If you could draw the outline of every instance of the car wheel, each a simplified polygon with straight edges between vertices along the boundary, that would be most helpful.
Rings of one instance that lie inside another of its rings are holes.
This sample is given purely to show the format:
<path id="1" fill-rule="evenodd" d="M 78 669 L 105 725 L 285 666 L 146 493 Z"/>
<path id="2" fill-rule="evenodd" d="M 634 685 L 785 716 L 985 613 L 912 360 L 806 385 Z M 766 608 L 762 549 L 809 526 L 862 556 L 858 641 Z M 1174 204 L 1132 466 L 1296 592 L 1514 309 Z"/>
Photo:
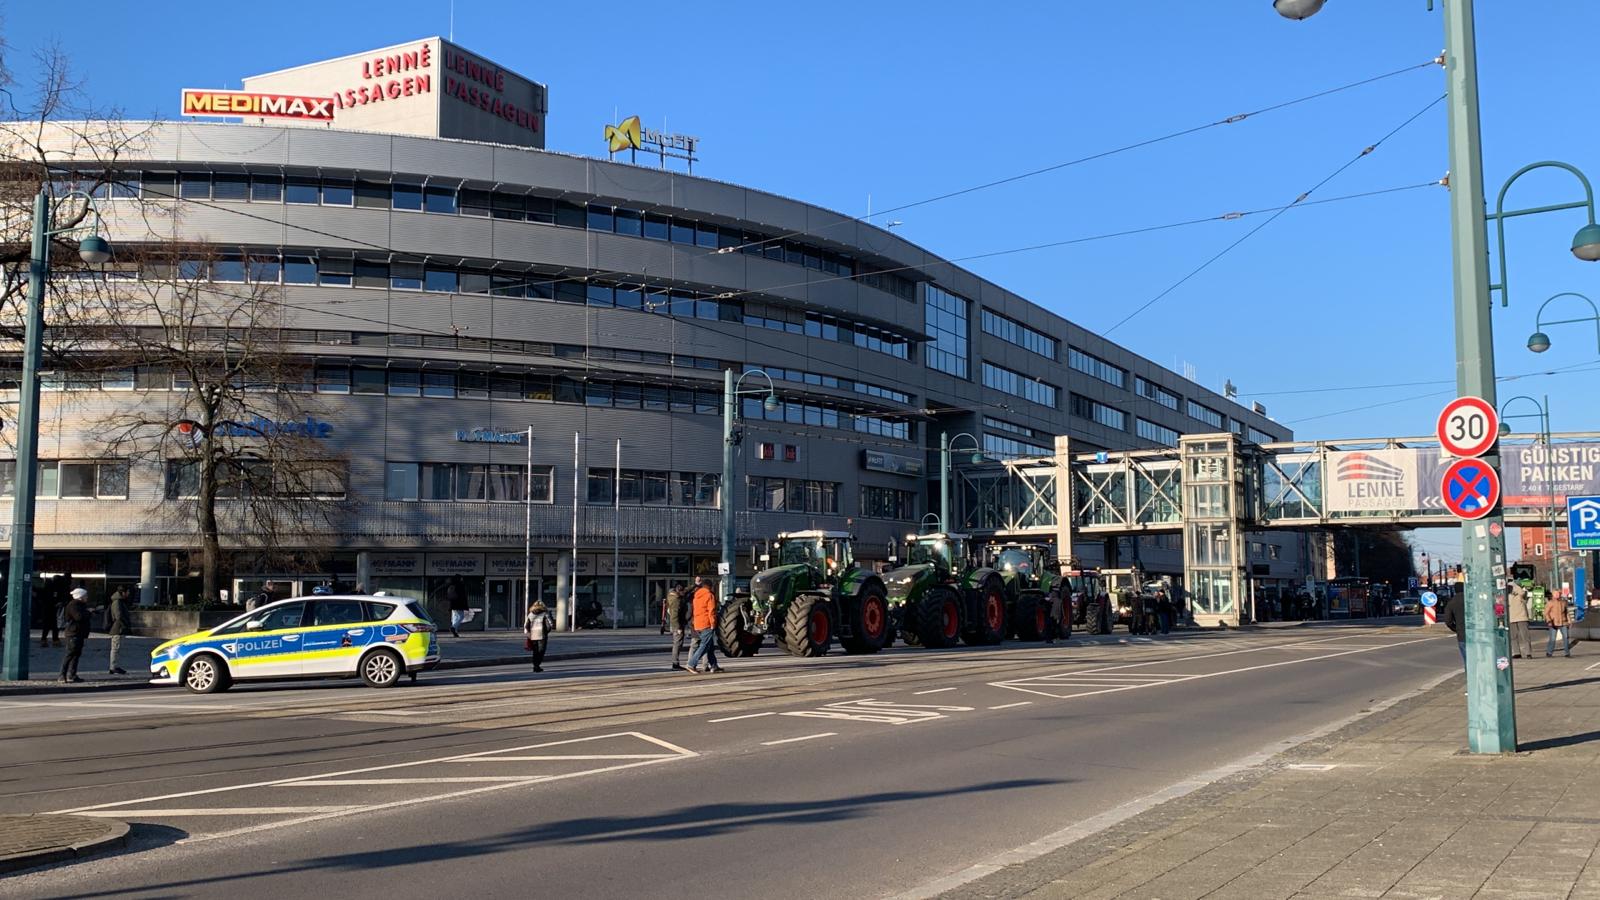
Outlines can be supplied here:
<path id="1" fill-rule="evenodd" d="M 360 663 L 359 672 L 362 679 L 368 686 L 379 688 L 391 687 L 396 683 L 404 672 L 403 662 L 396 653 L 386 650 L 377 650 L 364 657 Z"/>
<path id="2" fill-rule="evenodd" d="M 227 671 L 220 659 L 214 655 L 208 653 L 195 655 L 184 665 L 181 681 L 191 693 L 207 694 L 226 690 L 231 683 Z"/>

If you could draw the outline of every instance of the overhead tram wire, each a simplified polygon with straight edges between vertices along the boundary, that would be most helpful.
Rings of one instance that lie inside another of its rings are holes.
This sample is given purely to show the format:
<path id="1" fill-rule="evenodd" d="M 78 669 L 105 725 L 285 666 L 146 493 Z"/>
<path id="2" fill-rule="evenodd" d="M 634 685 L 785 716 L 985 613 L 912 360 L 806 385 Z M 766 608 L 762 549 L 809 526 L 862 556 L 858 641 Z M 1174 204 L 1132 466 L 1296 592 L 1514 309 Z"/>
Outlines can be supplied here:
<path id="1" fill-rule="evenodd" d="M 1281 424 L 1291 425 L 1401 404 L 1429 398 L 1437 398 L 1456 395 L 1456 389 L 1448 388 L 1377 403 L 1370 403 L 1357 407 L 1288 420 Z M 1514 381 L 1537 377 L 1588 373 L 1600 365 L 1600 359 L 1594 359 L 1557 368 L 1497 377 L 1496 383 Z"/>
<path id="2" fill-rule="evenodd" d="M 1439 64 L 1439 58 L 1430 60 L 1225 118 L 1033 170 L 933 196 L 873 213 L 874 217 L 921 206 L 1003 185 L 1172 140 L 1213 128 L 1236 123 Z M 227 207 L 217 207 L 208 201 L 174 195 L 161 196 L 221 209 L 250 218 L 391 253 L 398 251 L 374 243 L 248 213 Z M 784 239 L 814 235 L 846 223 L 866 222 L 868 217 L 842 217 L 837 221 L 814 230 L 797 230 L 759 241 L 708 251 L 705 256 L 718 255 L 761 246 Z M 599 273 L 549 282 L 581 281 L 589 278 L 631 274 L 624 272 Z M 71 173 L 73 167 L 49 163 L 47 169 Z M 896 269 L 878 270 L 878 274 L 915 268 L 909 266 Z M 11 161 L 33 162 L 14 156 Z M 132 185 L 112 180 L 125 187 Z"/>
<path id="3" fill-rule="evenodd" d="M 1313 193 L 1360 161 L 1373 153 L 1385 142 L 1414 122 L 1431 109 L 1445 100 L 1447 95 L 1441 94 L 1375 142 L 1362 150 L 1289 204 L 1279 210 L 1180 278 L 1171 285 L 1126 315 L 1101 333 L 1100 337 L 1108 337 L 1121 326 L 1127 323 L 1201 273 L 1276 220 L 1289 209 L 1299 205 Z"/>

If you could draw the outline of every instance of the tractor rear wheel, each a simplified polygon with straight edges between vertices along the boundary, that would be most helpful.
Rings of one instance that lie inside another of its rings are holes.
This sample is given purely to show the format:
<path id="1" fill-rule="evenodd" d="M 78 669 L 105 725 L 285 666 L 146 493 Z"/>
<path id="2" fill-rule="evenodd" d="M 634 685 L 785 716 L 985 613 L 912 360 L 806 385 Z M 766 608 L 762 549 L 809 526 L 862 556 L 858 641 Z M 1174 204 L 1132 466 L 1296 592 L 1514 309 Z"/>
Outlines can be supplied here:
<path id="1" fill-rule="evenodd" d="M 958 594 L 951 588 L 940 586 L 930 588 L 921 599 L 917 615 L 917 632 L 923 646 L 930 648 L 941 648 L 951 646 L 958 642 L 962 629 L 962 605 Z"/>
<path id="2" fill-rule="evenodd" d="M 1013 610 L 1012 622 L 1013 632 L 1020 641 L 1040 641 L 1045 635 L 1045 622 L 1048 611 L 1045 597 L 1033 591 L 1026 591 L 1021 594 Z"/>
<path id="3" fill-rule="evenodd" d="M 796 597 L 790 605 L 786 618 L 784 634 L 786 648 L 791 655 L 806 657 L 819 657 L 825 655 L 833 642 L 835 629 L 832 607 L 827 597 L 814 594 L 803 594 Z"/>
<path id="4" fill-rule="evenodd" d="M 746 626 L 748 611 L 742 607 L 734 607 L 724 612 L 718 622 L 718 638 L 719 650 L 726 656 L 734 658 L 755 656 L 763 642 L 764 635 L 749 630 Z"/>
<path id="5" fill-rule="evenodd" d="M 1111 628 L 1106 619 L 1106 608 L 1107 602 L 1105 598 L 1094 598 L 1086 602 L 1085 629 L 1086 634 L 1110 634 Z"/>
<path id="6" fill-rule="evenodd" d="M 890 624 L 887 600 L 882 588 L 870 582 L 852 605 L 851 616 L 852 636 L 840 642 L 847 653 L 875 653 L 884 648 L 890 637 Z"/>
<path id="7" fill-rule="evenodd" d="M 979 586 L 976 597 L 977 605 L 971 622 L 962 635 L 963 640 L 970 645 L 992 645 L 1001 643 L 1004 639 L 1006 622 L 1006 611 L 1003 581 L 998 575 L 990 574 Z"/>

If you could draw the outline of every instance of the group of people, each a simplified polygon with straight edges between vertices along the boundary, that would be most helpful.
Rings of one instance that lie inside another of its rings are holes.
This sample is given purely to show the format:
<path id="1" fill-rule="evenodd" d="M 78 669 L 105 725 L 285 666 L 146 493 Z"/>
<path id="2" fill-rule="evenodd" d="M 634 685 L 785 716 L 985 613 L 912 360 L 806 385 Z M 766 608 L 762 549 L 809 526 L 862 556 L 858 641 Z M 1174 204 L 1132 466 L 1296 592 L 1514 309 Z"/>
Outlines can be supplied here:
<path id="1" fill-rule="evenodd" d="M 1137 634 L 1169 634 L 1176 617 L 1177 607 L 1166 590 L 1158 590 L 1152 597 L 1141 592 L 1134 595 L 1133 600 L 1130 633 Z"/>
<path id="2" fill-rule="evenodd" d="M 1533 658 L 1534 652 L 1530 628 L 1530 598 L 1528 590 L 1519 582 L 1512 582 L 1508 589 L 1506 615 L 1509 625 L 1509 636 L 1513 658 Z M 1568 629 L 1572 621 L 1571 603 L 1564 593 L 1557 591 L 1545 600 L 1543 611 L 1543 620 L 1547 628 L 1546 657 L 1552 657 L 1556 648 L 1558 639 L 1564 656 L 1571 658 L 1571 641 Z M 1456 634 L 1464 669 L 1466 665 L 1466 633 L 1464 592 L 1458 591 L 1445 602 L 1444 623 Z"/>
<path id="3" fill-rule="evenodd" d="M 88 590 L 80 586 L 73 588 L 53 604 L 42 599 L 42 595 L 35 598 L 35 608 L 44 607 L 39 615 L 41 647 L 65 647 L 58 680 L 65 683 L 82 683 L 78 671 L 85 644 L 91 632 L 95 615 L 103 611 L 106 616 L 106 631 L 109 636 L 108 674 L 123 675 L 128 673 L 118 664 L 124 636 L 128 633 L 129 594 L 126 587 L 116 587 L 103 607 L 90 607 Z"/>
<path id="4" fill-rule="evenodd" d="M 723 671 L 716 657 L 718 603 L 716 593 L 703 577 L 695 576 L 692 589 L 681 581 L 667 592 L 664 604 L 664 623 L 670 630 L 672 637 L 672 652 L 671 669 L 692 674 L 719 673 Z M 693 648 L 685 668 L 682 655 L 691 629 L 693 633 Z M 701 669 L 702 659 L 706 667 Z"/>

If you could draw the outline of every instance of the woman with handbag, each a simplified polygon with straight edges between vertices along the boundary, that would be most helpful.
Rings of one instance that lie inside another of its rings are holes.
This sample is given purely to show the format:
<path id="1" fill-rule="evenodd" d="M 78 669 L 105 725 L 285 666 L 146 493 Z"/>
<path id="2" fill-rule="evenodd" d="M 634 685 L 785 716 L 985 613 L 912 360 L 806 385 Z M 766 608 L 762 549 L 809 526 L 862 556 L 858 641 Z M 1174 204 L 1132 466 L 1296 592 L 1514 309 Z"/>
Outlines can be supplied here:
<path id="1" fill-rule="evenodd" d="M 549 634 L 554 628 L 555 623 L 542 600 L 535 600 L 529 608 L 524 622 L 525 642 L 525 649 L 531 653 L 531 659 L 534 672 L 542 672 L 542 662 L 546 652 Z"/>

